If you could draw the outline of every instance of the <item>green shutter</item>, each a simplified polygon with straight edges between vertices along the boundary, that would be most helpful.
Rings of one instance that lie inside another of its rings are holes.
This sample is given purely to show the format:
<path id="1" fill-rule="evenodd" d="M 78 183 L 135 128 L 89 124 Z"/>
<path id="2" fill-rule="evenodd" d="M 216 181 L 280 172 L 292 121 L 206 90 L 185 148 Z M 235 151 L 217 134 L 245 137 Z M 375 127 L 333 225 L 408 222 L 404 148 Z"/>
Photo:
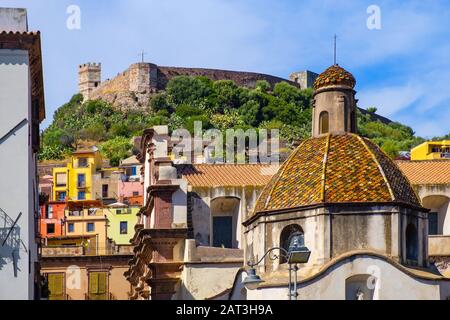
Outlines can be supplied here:
<path id="1" fill-rule="evenodd" d="M 89 275 L 89 292 L 92 294 L 98 294 L 98 281 L 99 277 L 97 276 L 100 275 L 96 272 L 91 272 Z"/>
<path id="2" fill-rule="evenodd" d="M 98 274 L 98 294 L 105 294 L 107 291 L 106 284 L 107 286 L 106 279 L 107 281 L 106 276 L 107 276 L 106 272 L 102 272 Z"/>
<path id="3" fill-rule="evenodd" d="M 48 274 L 48 285 L 50 293 L 50 298 L 58 296 L 62 296 L 64 293 L 64 274 L 60 273 L 56 274 Z"/>

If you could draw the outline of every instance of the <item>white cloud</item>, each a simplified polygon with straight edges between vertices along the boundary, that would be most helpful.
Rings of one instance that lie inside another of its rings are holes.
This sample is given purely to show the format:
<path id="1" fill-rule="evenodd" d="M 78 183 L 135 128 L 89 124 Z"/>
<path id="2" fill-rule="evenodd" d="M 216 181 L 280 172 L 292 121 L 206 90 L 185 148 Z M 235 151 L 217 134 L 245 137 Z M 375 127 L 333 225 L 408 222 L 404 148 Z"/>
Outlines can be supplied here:
<path id="1" fill-rule="evenodd" d="M 359 106 L 365 108 L 372 107 L 376 107 L 381 115 L 389 117 L 402 110 L 410 106 L 421 97 L 423 93 L 421 87 L 409 84 L 404 86 L 373 88 L 368 88 L 362 91 L 358 94 L 359 102 Z"/>

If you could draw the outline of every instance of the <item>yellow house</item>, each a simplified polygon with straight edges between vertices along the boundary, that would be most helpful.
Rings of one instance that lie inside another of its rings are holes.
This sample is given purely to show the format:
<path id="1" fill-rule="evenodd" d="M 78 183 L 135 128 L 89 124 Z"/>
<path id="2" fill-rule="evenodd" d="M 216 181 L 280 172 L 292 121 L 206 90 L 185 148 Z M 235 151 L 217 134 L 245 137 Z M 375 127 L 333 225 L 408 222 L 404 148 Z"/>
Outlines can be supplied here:
<path id="1" fill-rule="evenodd" d="M 450 140 L 444 140 L 440 141 L 431 141 L 425 142 L 417 146 L 411 150 L 411 160 L 427 160 L 446 159 L 450 159 Z"/>
<path id="2" fill-rule="evenodd" d="M 135 230 L 134 228 L 138 220 L 137 214 L 141 207 L 130 207 L 124 204 L 120 203 L 116 203 L 111 205 L 106 209 L 108 221 L 108 237 L 112 240 L 118 245 L 130 245 L 130 240 L 134 235 Z"/>
<path id="3" fill-rule="evenodd" d="M 101 169 L 102 163 L 102 158 L 99 151 L 96 149 L 91 150 L 82 150 L 74 152 L 66 167 L 54 168 L 53 171 L 53 196 L 56 201 L 73 200 L 95 200 L 95 191 L 93 187 L 93 177 L 97 170 Z"/>

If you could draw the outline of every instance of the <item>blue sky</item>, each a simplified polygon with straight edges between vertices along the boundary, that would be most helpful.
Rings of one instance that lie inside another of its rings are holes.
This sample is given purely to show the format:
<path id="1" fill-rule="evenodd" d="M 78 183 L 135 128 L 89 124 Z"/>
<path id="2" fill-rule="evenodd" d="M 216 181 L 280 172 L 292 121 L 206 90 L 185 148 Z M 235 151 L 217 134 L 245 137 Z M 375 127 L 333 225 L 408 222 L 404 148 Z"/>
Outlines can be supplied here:
<path id="1" fill-rule="evenodd" d="M 1 0 L 0 5 L 6 7 L 27 7 L 30 29 L 42 31 L 47 116 L 44 127 L 50 123 L 55 110 L 77 92 L 77 65 L 87 62 L 102 62 L 103 79 L 112 77 L 140 59 L 138 53 L 145 49 L 146 60 L 160 65 L 202 67 L 261 72 L 286 77 L 292 72 L 306 69 L 320 72 L 333 63 L 333 34 L 338 34 L 338 63 L 356 75 L 359 107 L 378 107 L 378 113 L 411 126 L 419 135 L 427 137 L 445 134 L 450 131 L 450 10 L 447 1 L 400 1 L 276 0 L 166 0 L 162 1 L 136 0 Z M 81 10 L 81 30 L 66 29 L 68 5 L 78 5 Z M 369 30 L 366 25 L 369 14 L 365 11 L 373 3 L 381 8 L 381 30 Z"/>

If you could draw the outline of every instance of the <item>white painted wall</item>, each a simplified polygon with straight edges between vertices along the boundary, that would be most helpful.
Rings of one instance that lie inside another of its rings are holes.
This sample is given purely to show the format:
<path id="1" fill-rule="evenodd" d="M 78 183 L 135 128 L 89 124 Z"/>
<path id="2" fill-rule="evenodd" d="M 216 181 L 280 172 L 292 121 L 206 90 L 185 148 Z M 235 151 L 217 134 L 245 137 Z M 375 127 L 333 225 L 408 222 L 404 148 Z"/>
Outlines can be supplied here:
<path id="1" fill-rule="evenodd" d="M 28 121 L 0 144 L 0 168 L 2 172 L 2 179 L 0 179 L 0 206 L 9 216 L 14 221 L 21 211 L 22 215 L 18 222 L 21 242 L 12 242 L 10 246 L 0 247 L 0 299 L 32 299 L 34 295 L 34 263 L 37 259 L 37 248 L 35 243 L 34 216 L 38 201 L 36 174 L 36 162 L 31 148 L 30 139 L 31 111 L 29 65 L 28 51 L 20 50 L 0 50 L 0 137 L 2 137 L 24 119 Z M 18 252 L 16 275 L 14 273 L 14 265 L 11 251 Z M 6 235 L 8 228 L 1 220 L 2 240 Z"/>
<path id="2" fill-rule="evenodd" d="M 324 275 L 318 277 L 307 284 L 301 284 L 298 291 L 299 295 L 298 300 L 317 300 L 321 299 L 332 300 L 344 300 L 346 292 L 345 282 L 348 278 L 355 275 L 368 274 L 375 274 L 376 280 L 374 298 L 382 300 L 437 300 L 444 299 L 448 296 L 450 288 L 450 281 L 420 280 L 411 276 L 384 260 L 380 258 L 368 256 L 360 256 L 353 259 L 348 259 L 339 263 Z M 287 287 L 273 287 L 271 288 L 263 288 L 256 290 L 247 290 L 247 298 L 250 300 L 267 300 L 274 299 L 283 300 L 287 299 Z"/>

